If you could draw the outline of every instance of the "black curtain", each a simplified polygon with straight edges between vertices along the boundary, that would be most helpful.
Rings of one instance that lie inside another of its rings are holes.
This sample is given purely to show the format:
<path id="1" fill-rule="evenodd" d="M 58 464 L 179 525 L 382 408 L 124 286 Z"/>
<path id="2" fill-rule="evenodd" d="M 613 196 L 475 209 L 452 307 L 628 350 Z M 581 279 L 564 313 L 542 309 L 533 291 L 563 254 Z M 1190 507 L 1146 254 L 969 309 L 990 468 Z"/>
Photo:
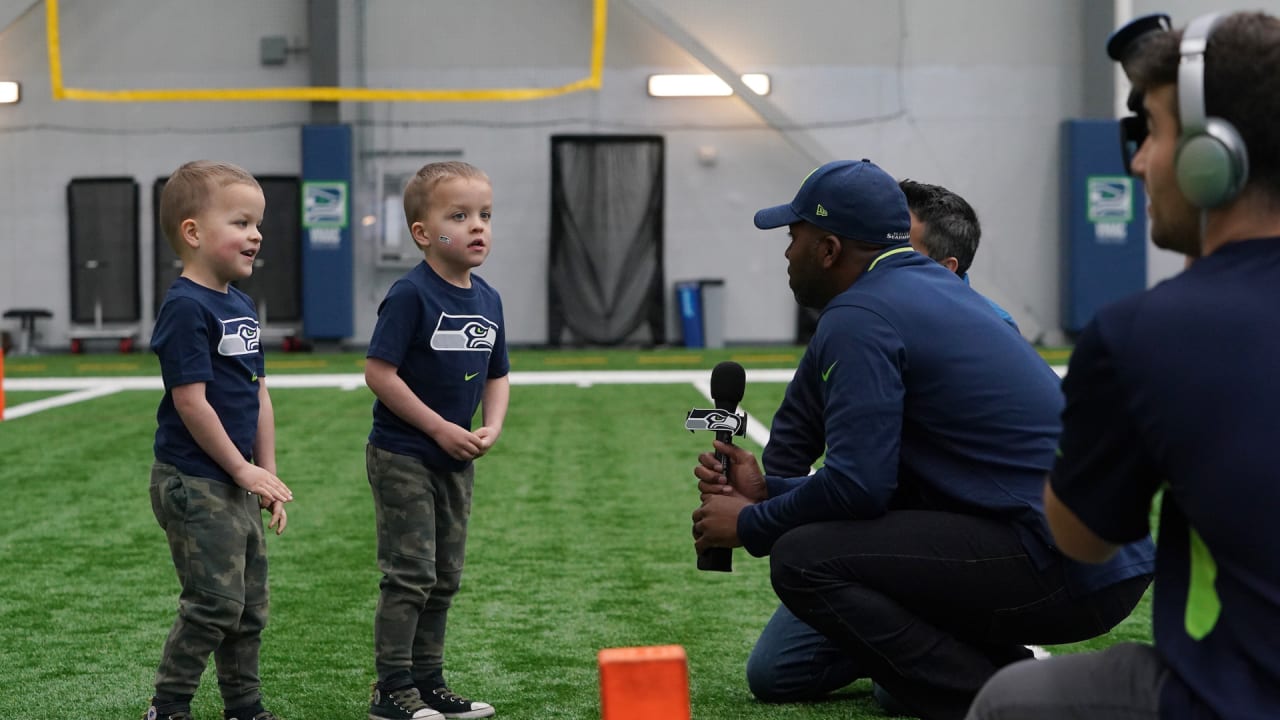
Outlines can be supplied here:
<path id="1" fill-rule="evenodd" d="M 99 318 L 104 322 L 137 322 L 140 318 L 138 227 L 138 184 L 131 178 L 78 178 L 70 181 L 67 190 L 67 203 L 69 236 L 71 317 L 72 323 L 93 324 Z"/>
<path id="2" fill-rule="evenodd" d="M 664 139 L 659 136 L 564 136 L 551 137 L 551 190 L 550 257 L 548 278 L 549 344 L 559 346 L 567 330 L 575 344 L 617 345 L 622 343 L 665 344 L 663 236 Z"/>

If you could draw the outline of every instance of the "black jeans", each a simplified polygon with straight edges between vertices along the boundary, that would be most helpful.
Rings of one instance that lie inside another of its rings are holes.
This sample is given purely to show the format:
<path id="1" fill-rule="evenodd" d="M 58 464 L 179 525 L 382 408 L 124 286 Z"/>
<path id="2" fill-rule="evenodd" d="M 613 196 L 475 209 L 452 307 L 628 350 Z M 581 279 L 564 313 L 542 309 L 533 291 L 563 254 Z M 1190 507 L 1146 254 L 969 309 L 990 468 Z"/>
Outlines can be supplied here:
<path id="1" fill-rule="evenodd" d="M 793 529 L 777 541 L 770 556 L 773 587 L 784 605 L 797 617 L 841 646 L 862 672 L 924 719 L 962 718 L 977 691 L 1000 667 L 1030 656 L 1025 644 L 1055 644 L 1079 641 L 1105 633 L 1133 610 L 1149 583 L 1150 576 L 1132 578 L 1083 597 L 1070 597 L 1061 563 L 1038 571 L 1012 525 L 972 515 L 905 509 L 871 520 L 816 523 Z"/>

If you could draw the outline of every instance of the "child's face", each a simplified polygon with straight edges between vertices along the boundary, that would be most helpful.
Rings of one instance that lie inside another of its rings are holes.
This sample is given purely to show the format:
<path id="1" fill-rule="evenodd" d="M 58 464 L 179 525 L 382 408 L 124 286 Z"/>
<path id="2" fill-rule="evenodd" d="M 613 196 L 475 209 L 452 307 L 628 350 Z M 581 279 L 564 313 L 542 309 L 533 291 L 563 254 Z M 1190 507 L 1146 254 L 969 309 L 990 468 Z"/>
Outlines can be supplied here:
<path id="1" fill-rule="evenodd" d="M 429 250 L 430 256 L 454 270 L 465 272 L 482 264 L 489 254 L 491 247 L 491 225 L 492 187 L 487 181 L 471 178 L 450 178 L 440 182 L 432 190 L 424 217 L 413 225 L 414 236 L 420 246 Z"/>
<path id="2" fill-rule="evenodd" d="M 183 238 L 191 250 L 184 262 L 184 271 L 189 270 L 197 275 L 196 279 L 214 287 L 223 287 L 233 281 L 247 278 L 252 274 L 255 258 L 260 249 L 262 238 L 259 228 L 265 209 L 264 195 L 258 187 L 236 183 L 216 189 L 206 209 L 183 223 Z"/>

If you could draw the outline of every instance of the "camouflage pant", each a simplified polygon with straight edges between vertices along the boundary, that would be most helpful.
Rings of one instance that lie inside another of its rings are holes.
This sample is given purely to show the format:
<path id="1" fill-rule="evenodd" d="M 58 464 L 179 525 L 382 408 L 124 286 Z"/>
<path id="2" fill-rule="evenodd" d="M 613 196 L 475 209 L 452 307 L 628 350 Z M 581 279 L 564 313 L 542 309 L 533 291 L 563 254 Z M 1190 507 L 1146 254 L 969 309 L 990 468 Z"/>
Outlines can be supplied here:
<path id="1" fill-rule="evenodd" d="M 182 474 L 172 465 L 155 463 L 151 472 L 150 493 L 153 511 L 166 534 L 181 587 L 177 618 L 167 638 L 155 681 L 156 695 L 168 698 L 194 695 L 211 653 L 214 657 L 220 689 L 226 708 L 240 707 L 260 700 L 259 662 L 260 634 L 268 618 L 267 556 L 258 499 L 235 485 Z"/>
<path id="2" fill-rule="evenodd" d="M 467 523 L 471 506 L 474 466 L 453 473 L 432 471 L 416 458 L 392 453 L 369 445 L 366 450 L 367 471 L 375 503 L 378 565 L 383 574 L 374 625 L 375 665 L 380 680 L 397 671 L 410 670 L 417 679 L 438 675 L 442 667 L 447 614 L 460 583 L 464 560 Z"/>

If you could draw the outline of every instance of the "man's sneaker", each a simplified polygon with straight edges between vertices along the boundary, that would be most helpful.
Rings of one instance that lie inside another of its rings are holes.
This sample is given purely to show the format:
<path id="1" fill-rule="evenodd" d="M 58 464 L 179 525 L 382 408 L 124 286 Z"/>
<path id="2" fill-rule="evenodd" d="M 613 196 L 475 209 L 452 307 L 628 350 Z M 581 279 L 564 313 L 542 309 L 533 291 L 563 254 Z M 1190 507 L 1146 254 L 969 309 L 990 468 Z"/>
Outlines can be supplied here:
<path id="1" fill-rule="evenodd" d="M 462 719 L 485 718 L 494 716 L 495 710 L 490 704 L 465 698 L 442 686 L 421 694 L 428 706 L 442 714 L 445 718 L 462 720 Z"/>
<path id="2" fill-rule="evenodd" d="M 905 716 L 913 714 L 884 688 L 877 683 L 873 682 L 872 686 L 874 699 L 884 712 L 890 716 Z"/>
<path id="3" fill-rule="evenodd" d="M 384 690 L 381 683 L 375 682 L 372 689 L 372 694 L 368 716 L 369 720 L 442 720 L 442 714 L 427 706 L 416 687 L 411 684 L 394 690 Z"/>
<path id="4" fill-rule="evenodd" d="M 149 701 L 149 706 L 142 716 L 142 720 L 193 720 L 189 708 L 168 712 L 161 713 L 157 709 L 154 697 Z"/>

